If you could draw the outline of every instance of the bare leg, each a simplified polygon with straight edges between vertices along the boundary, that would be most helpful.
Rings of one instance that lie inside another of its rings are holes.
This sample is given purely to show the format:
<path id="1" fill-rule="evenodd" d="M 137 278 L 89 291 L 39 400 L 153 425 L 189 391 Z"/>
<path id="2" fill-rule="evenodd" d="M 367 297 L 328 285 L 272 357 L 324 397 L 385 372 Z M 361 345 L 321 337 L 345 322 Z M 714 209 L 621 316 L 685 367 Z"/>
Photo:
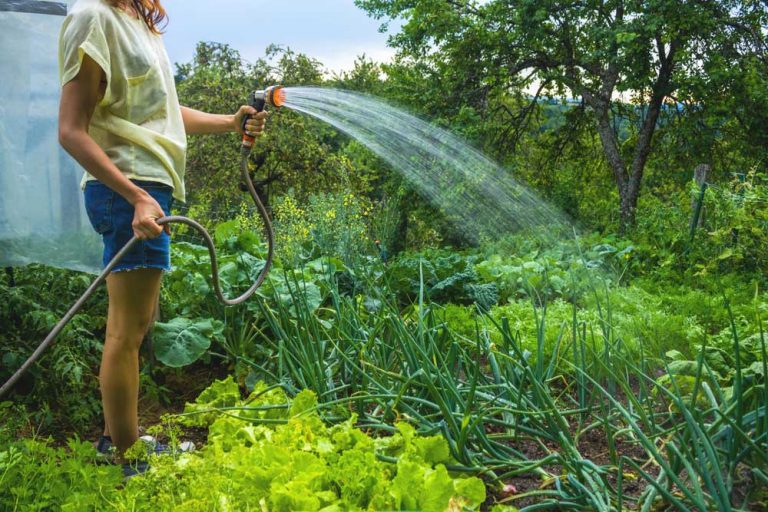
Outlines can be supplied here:
<path id="1" fill-rule="evenodd" d="M 155 303 L 155 307 L 151 322 L 148 326 L 143 339 L 147 339 L 147 336 L 155 322 L 159 321 L 160 316 L 160 312 L 159 293 L 158 294 Z M 105 417 L 103 435 L 111 438 L 109 427 Z"/>
<path id="2" fill-rule="evenodd" d="M 109 304 L 106 337 L 99 376 L 105 421 L 105 434 L 111 435 L 113 443 L 121 454 L 138 440 L 139 349 L 153 319 L 161 285 L 162 271 L 158 269 L 138 269 L 133 271 L 112 273 L 107 278 Z"/>

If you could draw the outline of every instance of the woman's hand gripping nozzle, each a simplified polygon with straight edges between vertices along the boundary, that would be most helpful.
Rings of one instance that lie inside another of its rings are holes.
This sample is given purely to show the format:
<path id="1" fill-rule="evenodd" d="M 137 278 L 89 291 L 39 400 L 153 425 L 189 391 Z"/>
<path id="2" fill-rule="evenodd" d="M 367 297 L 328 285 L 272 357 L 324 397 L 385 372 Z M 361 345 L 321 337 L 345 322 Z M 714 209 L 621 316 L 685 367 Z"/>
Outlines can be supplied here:
<path id="1" fill-rule="evenodd" d="M 274 85 L 262 90 L 256 90 L 252 92 L 249 101 L 249 106 L 253 108 L 257 114 L 265 111 L 266 106 L 270 106 L 277 109 L 281 108 L 285 102 L 285 91 L 283 87 L 279 85 Z M 241 154 L 247 156 L 250 152 L 255 142 L 256 134 L 248 130 L 248 125 L 249 121 L 253 116 L 248 114 L 243 117 L 241 128 L 243 135 L 241 149 Z"/>

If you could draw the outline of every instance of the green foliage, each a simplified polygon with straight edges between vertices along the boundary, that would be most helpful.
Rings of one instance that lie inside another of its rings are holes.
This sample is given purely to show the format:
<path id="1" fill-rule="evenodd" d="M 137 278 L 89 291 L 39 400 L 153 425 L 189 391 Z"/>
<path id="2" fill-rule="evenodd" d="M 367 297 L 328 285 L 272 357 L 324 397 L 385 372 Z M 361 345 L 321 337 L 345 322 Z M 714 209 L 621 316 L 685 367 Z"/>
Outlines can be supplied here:
<path id="1" fill-rule="evenodd" d="M 580 300 L 592 285 L 592 278 L 603 282 L 617 280 L 632 264 L 634 248 L 628 241 L 613 237 L 601 238 L 593 236 L 583 240 L 537 243 L 522 237 L 511 237 L 493 246 L 487 246 L 482 252 L 474 251 L 428 250 L 413 254 L 403 254 L 388 265 L 386 274 L 389 287 L 403 303 L 416 301 L 423 282 L 424 290 L 431 301 L 442 303 L 452 302 L 457 304 L 476 303 L 483 309 L 521 299 L 533 298 L 538 304 L 557 298 Z M 585 248 L 588 243 L 595 243 L 591 247 Z"/>
<path id="2" fill-rule="evenodd" d="M 728 184 L 708 184 L 703 199 L 699 228 L 691 230 L 693 211 L 702 191 L 692 182 L 687 182 L 687 190 L 671 193 L 665 198 L 648 196 L 641 203 L 648 213 L 638 218 L 638 226 L 632 237 L 635 242 L 634 274 L 647 275 L 659 281 L 674 282 L 689 290 L 692 283 L 713 290 L 719 281 L 730 293 L 734 292 L 741 298 L 744 294 L 743 288 L 754 289 L 755 282 L 762 286 L 764 282 L 763 271 L 768 266 L 762 248 L 766 242 L 768 190 L 759 172 L 753 170 L 735 178 Z"/>
<path id="3" fill-rule="evenodd" d="M 226 407 L 233 407 L 240 401 L 241 397 L 239 387 L 231 376 L 226 379 L 215 381 L 198 396 L 194 403 L 187 403 L 183 412 L 191 415 L 182 419 L 185 424 L 199 426 L 208 426 L 213 423 L 219 415 L 214 409 Z"/>
<path id="4" fill-rule="evenodd" d="M 285 195 L 278 200 L 274 208 L 274 220 L 279 259 L 287 266 L 296 266 L 321 256 L 341 257 L 348 265 L 354 263 L 356 259 L 368 253 L 373 245 L 368 233 L 367 219 L 372 208 L 367 201 L 351 192 L 343 193 L 315 194 L 310 195 L 305 205 L 300 205 L 292 194 Z"/>
<path id="5" fill-rule="evenodd" d="M 475 511 L 486 498 L 485 487 L 477 477 L 452 477 L 444 464 L 451 462 L 446 441 L 440 436 L 420 437 L 408 424 L 398 424 L 399 433 L 387 438 L 373 439 L 354 426 L 355 418 L 329 428 L 316 413 L 317 397 L 310 391 L 300 392 L 292 402 L 280 390 L 269 390 L 260 382 L 248 400 L 236 399 L 237 385 L 230 379 L 215 383 L 200 395 L 195 406 L 189 406 L 187 413 L 194 415 L 199 407 L 209 408 L 202 416 L 210 426 L 208 444 L 202 451 L 182 455 L 177 459 L 167 456 L 150 458 L 152 468 L 148 473 L 130 480 L 122 490 L 117 487 L 121 480 L 118 467 L 94 465 L 95 451 L 90 445 L 72 441 L 67 450 L 50 448 L 47 444 L 31 440 L 0 446 L 0 502 L 7 510 L 100 510 L 107 506 L 114 510 L 213 510 L 225 505 L 238 508 L 265 507 L 275 511 L 314 510 L 418 510 L 441 512 L 452 506 Z M 225 413 L 227 409 L 239 408 L 243 413 L 239 418 Z M 281 420 L 275 427 L 264 423 L 268 419 Z M 272 412 L 270 416 L 262 415 L 262 408 Z"/>
<path id="6" fill-rule="evenodd" d="M 58 510 L 72 512 L 101 510 L 116 496 L 116 488 L 122 481 L 122 474 L 119 467 L 95 464 L 97 453 L 91 444 L 75 440 L 70 440 L 66 448 L 56 448 L 46 441 L 28 439 L 0 445 L 0 507 L 4 510 L 24 510 L 37 511 Z"/>
<path id="7" fill-rule="evenodd" d="M 695 253 L 702 269 L 710 272 L 720 270 L 740 270 L 748 272 L 759 272 L 768 267 L 764 249 L 768 239 L 768 185 L 758 171 L 754 169 L 743 176 L 743 181 L 736 177 L 730 184 L 710 191 L 705 199 L 706 216 L 703 222 L 707 229 L 704 249 Z"/>
<path id="8" fill-rule="evenodd" d="M 394 65 L 384 67 L 390 78 L 392 95 L 436 118 L 468 126 L 464 130 L 475 140 L 495 140 L 494 146 L 513 150 L 528 129 L 548 125 L 541 122 L 543 97 L 549 100 L 577 98 L 576 115 L 565 117 L 566 123 L 552 153 L 561 153 L 570 140 L 578 152 L 586 130 L 599 137 L 599 146 L 592 141 L 605 162 L 597 161 L 603 175 L 613 179 L 619 201 L 614 208 L 624 229 L 634 222 L 638 195 L 655 131 L 664 135 L 674 131 L 669 143 L 680 146 L 674 135 L 681 135 L 692 142 L 687 149 L 701 159 L 702 150 L 710 151 L 721 127 L 731 125 L 738 154 L 755 156 L 753 137 L 742 130 L 751 124 L 752 113 L 736 114 L 749 105 L 756 109 L 755 119 L 765 118 L 764 84 L 765 69 L 764 48 L 768 9 L 744 1 L 712 1 L 681 4 L 674 0 L 652 2 L 574 2 L 542 4 L 526 0 L 475 2 L 417 2 L 405 0 L 357 0 L 356 4 L 377 18 L 402 21 L 401 29 L 389 41 L 400 51 Z M 674 123 L 670 130 L 659 130 L 660 126 Z M 579 189 L 587 187 L 594 183 L 579 183 Z M 665 103 L 673 96 L 675 105 Z"/>
<path id="9" fill-rule="evenodd" d="M 223 333 L 224 325 L 221 321 L 207 319 L 195 321 L 181 317 L 176 317 L 166 323 L 157 322 L 154 327 L 155 354 L 160 362 L 171 367 L 181 367 L 191 364 L 201 357 L 209 348 L 212 340 L 217 339 L 221 341 Z"/>
<path id="10" fill-rule="evenodd" d="M 377 95 L 381 92 L 384 84 L 383 73 L 380 65 L 363 54 L 356 58 L 353 67 L 352 71 L 344 71 L 330 82 L 334 87 Z"/>
<path id="11" fill-rule="evenodd" d="M 650 274 L 621 285 L 620 272 L 644 274 L 643 267 L 634 267 L 635 246 L 617 238 L 587 237 L 580 246 L 547 247 L 520 239 L 504 240 L 467 254 L 438 249 L 403 255 L 388 263 L 361 260 L 351 268 L 332 258 L 307 261 L 302 268 L 277 268 L 258 299 L 221 315 L 207 287 L 189 301 L 169 300 L 166 307 L 187 311 L 175 322 L 209 323 L 224 318 L 223 337 L 209 333 L 196 341 L 213 344 L 201 360 L 222 356 L 235 375 L 215 383 L 181 414 L 181 424 L 209 428 L 208 444 L 201 453 L 153 460 L 153 470 L 108 498 L 120 509 L 207 509 L 222 499 L 232 507 L 263 503 L 272 509 L 445 509 L 447 503 L 477 508 L 486 496 L 481 481 L 455 478 L 454 471 L 498 475 L 532 471 L 546 481 L 559 481 L 558 488 L 533 491 L 541 504 L 572 501 L 590 510 L 624 499 L 617 468 L 651 459 L 686 493 L 677 506 L 723 502 L 729 491 L 709 489 L 702 499 L 695 496 L 696 485 L 679 482 L 694 455 L 659 454 L 655 439 L 670 439 L 681 453 L 691 437 L 712 445 L 714 452 L 696 472 L 716 481 L 729 449 L 745 454 L 742 463 L 762 472 L 765 351 L 758 314 L 766 310 L 764 296 L 743 290 L 736 276 L 722 288 L 663 283 Z M 215 238 L 222 251 L 222 273 L 233 290 L 247 284 L 260 267 L 263 247 L 244 217 L 216 227 Z M 176 245 L 188 271 L 168 275 L 167 287 L 179 294 L 186 283 L 207 282 L 207 251 L 190 243 Z M 609 437 L 642 449 L 644 455 L 628 457 L 608 447 L 607 463 L 590 462 L 578 441 L 599 424 Z M 484 286 L 500 290 L 524 277 L 526 292 L 508 286 L 506 300 L 479 301 Z M 533 443 L 549 453 L 545 459 L 528 460 L 509 443 Z M 570 288 L 555 291 L 544 277 L 561 275 Z M 713 289 L 732 299 L 736 306 L 729 311 Z M 691 403 L 706 408 L 707 413 L 688 417 Z M 611 404 L 618 388 L 631 404 Z M 389 435 L 370 439 L 355 426 Z M 639 469 L 632 473 L 649 481 L 655 478 Z M 318 413 L 338 423 L 327 427 Z M 678 433 L 668 426 L 686 422 Z M 706 367 L 698 370 L 700 352 Z M 393 300 L 400 294 L 404 307 Z"/>
<path id="12" fill-rule="evenodd" d="M 34 422 L 46 430 L 57 428 L 80 428 L 91 423 L 99 412 L 98 384 L 94 372 L 100 359 L 106 309 L 103 305 L 107 295 L 100 289 L 93 300 L 74 317 L 42 360 L 42 364 L 33 366 L 17 385 L 13 397 L 15 401 L 29 405 Z M 5 272 L 0 279 L 0 326 L 0 380 L 4 382 L 23 364 L 67 310 L 85 290 L 91 281 L 90 276 L 36 265 L 13 269 L 15 285 L 11 287 Z"/>
<path id="13" fill-rule="evenodd" d="M 290 318 L 296 318 L 301 306 L 313 313 L 323 304 L 328 292 L 328 280 L 337 272 L 343 270 L 344 264 L 339 260 L 330 258 L 311 260 L 304 258 L 300 268 L 284 268 L 278 259 L 254 298 L 236 309 L 227 308 L 219 302 L 210 283 L 210 257 L 207 248 L 187 242 L 176 242 L 172 247 L 173 270 L 165 276 L 162 292 L 163 318 L 169 318 L 168 322 L 161 322 L 155 325 L 155 354 L 160 361 L 171 367 L 187 366 L 201 358 L 207 358 L 212 351 L 223 348 L 225 358 L 239 368 L 243 360 L 252 360 L 260 349 L 253 341 L 255 325 L 262 315 L 262 308 L 272 311 L 278 310 Z M 231 298 L 242 293 L 251 286 L 263 268 L 266 249 L 252 227 L 252 216 L 239 216 L 232 220 L 218 225 L 214 232 L 220 281 L 224 295 Z"/>
<path id="14" fill-rule="evenodd" d="M 174 463 L 166 463 L 145 477 L 131 482 L 123 495 L 124 503 L 139 507 L 164 509 L 171 504 L 177 507 L 194 505 L 205 508 L 225 500 L 240 507 L 261 503 L 274 510 L 353 510 L 410 509 L 443 511 L 451 501 L 475 510 L 485 499 L 485 488 L 477 478 L 451 478 L 443 464 L 450 463 L 446 441 L 440 437 L 418 437 L 409 425 L 399 424 L 400 433 L 388 438 L 372 439 L 354 427 L 355 418 L 328 428 L 316 413 L 317 397 L 309 391 L 302 391 L 290 403 L 280 390 L 258 383 L 248 399 L 239 400 L 235 383 L 229 379 L 214 384 L 199 397 L 195 405 L 188 405 L 186 412 L 192 420 L 200 410 L 210 425 L 209 443 L 201 454 L 186 455 Z M 379 460 L 378 455 L 397 461 L 390 463 Z M 176 485 L 170 488 L 165 483 L 176 480 Z M 270 420 L 279 422 L 278 426 L 270 427 Z M 206 486 L 198 485 L 205 478 Z"/>
<path id="15" fill-rule="evenodd" d="M 451 301 L 462 302 L 471 301 L 470 295 L 474 294 L 482 298 L 482 292 L 469 286 L 476 286 L 478 279 L 470 260 L 455 252 L 444 250 L 432 250 L 414 254 L 406 254 L 392 262 L 387 269 L 387 276 L 390 290 L 396 294 L 402 302 L 412 302 L 417 301 L 422 288 L 431 300 L 440 302 Z"/>

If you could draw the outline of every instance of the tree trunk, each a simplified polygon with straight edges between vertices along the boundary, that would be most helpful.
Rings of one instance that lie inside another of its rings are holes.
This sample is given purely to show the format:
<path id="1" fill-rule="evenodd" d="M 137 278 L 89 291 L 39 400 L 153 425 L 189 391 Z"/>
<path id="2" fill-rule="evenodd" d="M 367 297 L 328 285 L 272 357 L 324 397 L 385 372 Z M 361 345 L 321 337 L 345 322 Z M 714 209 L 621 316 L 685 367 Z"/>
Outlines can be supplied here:
<path id="1" fill-rule="evenodd" d="M 607 162 L 614 176 L 620 199 L 620 205 L 619 233 L 623 235 L 635 224 L 637 204 L 639 193 L 639 180 L 642 175 L 642 168 L 639 174 L 628 177 L 625 163 L 621 155 L 617 138 L 609 119 L 607 107 L 595 110 L 597 121 L 597 128 Z"/>
<path id="2" fill-rule="evenodd" d="M 627 187 L 622 193 L 620 192 L 620 214 L 619 235 L 625 235 L 635 224 L 636 220 L 637 204 L 639 196 L 639 187 Z"/>
<path id="3" fill-rule="evenodd" d="M 619 142 L 610 120 L 612 96 L 618 75 L 615 68 L 609 67 L 602 76 L 603 81 L 599 92 L 591 91 L 584 87 L 575 87 L 582 95 L 589 106 L 594 110 L 597 126 L 605 157 L 614 176 L 620 196 L 620 216 L 619 233 L 623 235 L 635 225 L 637 206 L 644 169 L 651 150 L 653 137 L 656 130 L 664 99 L 671 91 L 670 83 L 675 62 L 674 58 L 680 45 L 679 40 L 673 40 L 669 45 L 669 51 L 666 53 L 663 41 L 659 35 L 657 44 L 660 66 L 659 73 L 651 89 L 652 94 L 648 106 L 648 110 L 638 135 L 629 167 L 622 157 Z"/>

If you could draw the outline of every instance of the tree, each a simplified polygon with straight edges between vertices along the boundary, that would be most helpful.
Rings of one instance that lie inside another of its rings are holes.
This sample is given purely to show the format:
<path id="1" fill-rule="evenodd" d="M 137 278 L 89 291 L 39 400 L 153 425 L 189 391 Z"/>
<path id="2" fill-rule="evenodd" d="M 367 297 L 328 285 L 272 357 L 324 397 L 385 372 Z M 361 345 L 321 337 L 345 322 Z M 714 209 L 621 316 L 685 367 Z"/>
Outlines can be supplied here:
<path id="1" fill-rule="evenodd" d="M 603 154 L 619 192 L 621 230 L 634 225 L 642 178 L 662 111 L 678 91 L 686 91 L 688 82 L 700 81 L 701 76 L 727 72 L 728 67 L 764 54 L 768 8 L 764 2 L 719 0 L 521 0 L 356 0 L 356 4 L 377 18 L 404 19 L 401 31 L 389 41 L 400 50 L 400 55 L 445 76 L 452 85 L 452 97 L 445 98 L 445 103 L 459 106 L 469 103 L 478 108 L 486 108 L 489 97 L 514 91 L 527 91 L 529 105 L 516 112 L 508 108 L 509 122 L 524 126 L 542 96 L 567 98 L 576 94 L 581 100 L 581 106 L 600 138 Z M 619 127 L 626 125 L 627 104 L 631 100 L 639 117 L 626 139 L 621 139 Z M 694 105 L 703 98 L 686 98 Z M 719 58 L 724 52 L 728 59 Z"/>
<path id="2" fill-rule="evenodd" d="M 269 117 L 267 130 L 254 147 L 250 162 L 255 181 L 262 183 L 263 200 L 292 189 L 300 200 L 314 193 L 340 189 L 342 185 L 341 175 L 350 176 L 346 183 L 357 189 L 365 188 L 368 177 L 356 172 L 341 150 L 348 141 L 329 125 L 289 110 L 285 109 Z M 275 45 L 267 47 L 264 58 L 250 64 L 245 63 L 238 52 L 227 45 L 216 43 L 199 43 L 192 63 L 177 65 L 177 89 L 182 104 L 208 112 L 233 112 L 247 100 L 249 92 L 256 88 L 274 84 L 293 85 L 317 85 L 322 83 L 321 63 L 303 54 Z M 191 203 L 214 216 L 238 209 L 246 196 L 237 192 L 240 179 L 239 154 L 240 136 L 226 134 L 211 136 L 192 136 L 189 141 L 186 179 L 188 194 Z"/>

